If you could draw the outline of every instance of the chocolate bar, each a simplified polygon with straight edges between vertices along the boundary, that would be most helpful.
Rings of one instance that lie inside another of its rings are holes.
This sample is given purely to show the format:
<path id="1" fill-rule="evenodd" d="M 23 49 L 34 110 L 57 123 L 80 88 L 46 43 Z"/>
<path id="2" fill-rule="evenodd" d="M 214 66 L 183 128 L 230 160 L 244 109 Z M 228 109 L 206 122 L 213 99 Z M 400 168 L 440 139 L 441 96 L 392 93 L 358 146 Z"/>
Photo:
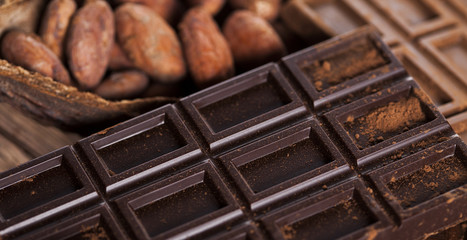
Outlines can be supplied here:
<path id="1" fill-rule="evenodd" d="M 0 174 L 0 239 L 303 239 L 393 239 L 446 238 L 461 239 L 467 237 L 467 147 L 435 106 L 372 28 L 365 28 L 332 39 L 283 58 L 278 64 L 271 63 L 189 96 L 174 104 L 167 105 L 87 137 L 78 142 Z"/>
<path id="2" fill-rule="evenodd" d="M 467 2 L 459 0 L 438 1 L 424 0 L 411 1 L 407 0 L 386 1 L 382 0 L 291 0 L 286 3 L 281 15 L 287 26 L 310 43 L 316 43 L 334 36 L 356 29 L 361 26 L 372 25 L 382 34 L 382 38 L 391 48 L 406 70 L 413 76 L 416 81 L 426 92 L 463 140 L 467 140 L 467 114 L 467 72 L 464 64 L 467 60 L 467 48 L 465 43 L 467 22 Z"/>

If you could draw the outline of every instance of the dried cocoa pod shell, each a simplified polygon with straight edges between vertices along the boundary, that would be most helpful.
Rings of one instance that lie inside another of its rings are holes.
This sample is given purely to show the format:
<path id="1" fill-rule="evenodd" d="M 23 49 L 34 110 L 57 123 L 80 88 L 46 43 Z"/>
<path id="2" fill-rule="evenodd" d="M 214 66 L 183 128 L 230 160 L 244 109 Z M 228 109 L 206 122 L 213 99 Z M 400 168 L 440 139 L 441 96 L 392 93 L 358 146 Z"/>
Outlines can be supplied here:
<path id="1" fill-rule="evenodd" d="M 181 0 L 116 0 L 117 3 L 135 3 L 142 4 L 150 8 L 159 15 L 163 18 L 169 23 L 173 23 L 176 21 L 183 11 L 183 7 L 180 1 Z"/>
<path id="2" fill-rule="evenodd" d="M 162 82 L 174 82 L 178 81 L 185 76 L 186 70 L 180 43 L 173 29 L 159 16 L 150 9 L 142 5 L 127 3 L 117 8 L 115 12 L 118 42 L 134 66 L 143 71 L 156 80 Z"/>
<path id="3" fill-rule="evenodd" d="M 48 5 L 43 16 L 40 29 L 39 31 L 39 35 L 46 46 L 60 58 L 58 59 L 64 59 L 64 42 L 69 23 L 72 16 L 76 10 L 76 4 L 74 0 L 52 0 Z"/>
<path id="4" fill-rule="evenodd" d="M 196 84 L 200 87 L 206 87 L 226 79 L 234 75 L 234 68 L 232 55 L 229 47 L 224 37 L 221 33 L 216 23 L 210 14 L 201 8 L 193 8 L 188 11 L 183 18 L 179 26 L 180 36 L 184 46 L 185 54 L 191 74 Z"/>
<path id="5" fill-rule="evenodd" d="M 235 8 L 238 9 L 245 9 L 251 11 L 257 15 L 269 21 L 273 20 L 278 16 L 280 8 L 281 0 L 229 0 L 230 5 Z"/>
<path id="6" fill-rule="evenodd" d="M 267 21 L 251 12 L 246 10 L 240 10 L 233 13 L 226 21 L 223 27 L 223 32 L 233 54 L 235 62 L 241 67 L 246 69 L 250 69 L 272 61 L 276 61 L 277 60 L 286 54 L 286 49 L 281 39 L 272 26 Z"/>
<path id="7" fill-rule="evenodd" d="M 221 10 L 225 3 L 225 0 L 186 0 L 186 1 L 190 6 L 195 7 L 200 7 L 204 9 L 206 11 L 213 15 L 215 15 Z"/>
<path id="8" fill-rule="evenodd" d="M 109 126 L 118 122 L 141 114 L 162 105 L 176 101 L 175 98 L 158 97 L 141 99 L 117 101 L 108 101 L 92 93 L 79 91 L 77 88 L 65 85 L 55 81 L 38 73 L 32 73 L 20 67 L 13 66 L 5 60 L 0 60 L 0 101 L 3 101 L 22 110 L 36 119 L 41 120 L 45 123 L 52 124 L 59 127 L 70 129 L 75 131 L 81 129 L 90 129 L 96 127 Z"/>
<path id="9" fill-rule="evenodd" d="M 5 34 L 2 40 L 0 50 L 2 57 L 12 63 L 23 67 L 29 70 L 37 72 L 67 85 L 71 85 L 71 80 L 68 72 L 56 55 L 46 46 L 41 42 L 40 38 L 30 33 L 26 33 L 20 30 L 12 30 Z"/>
<path id="10" fill-rule="evenodd" d="M 86 90 L 95 88 L 100 82 L 106 70 L 108 63 L 114 39 L 115 27 L 114 19 L 112 10 L 106 1 L 91 1 L 78 10 L 70 23 L 68 36 L 66 44 L 66 50 L 70 71 L 76 79 L 82 89 Z"/>
<path id="11" fill-rule="evenodd" d="M 94 91 L 98 95 L 106 99 L 125 99 L 132 98 L 140 94 L 147 88 L 149 84 L 149 80 L 147 76 L 143 73 L 139 71 L 133 70 L 113 73 L 100 84 Z"/>

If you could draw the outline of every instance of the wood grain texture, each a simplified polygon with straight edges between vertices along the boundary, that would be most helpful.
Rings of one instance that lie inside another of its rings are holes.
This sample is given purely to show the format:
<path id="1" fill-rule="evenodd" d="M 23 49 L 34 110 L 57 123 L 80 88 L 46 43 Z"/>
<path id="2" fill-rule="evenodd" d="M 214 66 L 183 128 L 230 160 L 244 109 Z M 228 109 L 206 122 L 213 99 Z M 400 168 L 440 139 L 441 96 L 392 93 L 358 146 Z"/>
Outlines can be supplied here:
<path id="1" fill-rule="evenodd" d="M 31 159 L 32 159 L 32 157 L 26 153 L 20 148 L 6 138 L 2 135 L 0 135 L 0 171 L 5 171 L 9 169 L 19 165 Z"/>
<path id="2" fill-rule="evenodd" d="M 25 116 L 18 110 L 6 103 L 0 103 L 0 171 L 3 171 L 32 159 L 40 156 L 64 146 L 75 142 L 83 137 L 75 133 L 66 132 L 50 126 L 45 126 Z"/>

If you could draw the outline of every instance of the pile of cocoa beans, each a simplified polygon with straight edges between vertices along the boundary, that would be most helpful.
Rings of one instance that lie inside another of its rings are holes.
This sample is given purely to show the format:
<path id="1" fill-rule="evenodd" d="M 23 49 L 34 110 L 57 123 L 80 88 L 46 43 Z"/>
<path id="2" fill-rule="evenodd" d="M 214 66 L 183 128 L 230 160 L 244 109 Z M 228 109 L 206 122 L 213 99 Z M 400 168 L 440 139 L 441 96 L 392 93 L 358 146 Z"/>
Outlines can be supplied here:
<path id="1" fill-rule="evenodd" d="M 286 54 L 289 49 L 284 43 L 290 35 L 277 18 L 282 0 L 115 0 L 111 1 L 95 0 L 80 1 L 70 0 L 51 0 L 45 8 L 37 34 L 11 29 L 1 37 L 0 57 L 14 64 L 29 70 L 40 73 L 64 84 L 77 87 L 82 90 L 92 92 L 104 98 L 114 100 L 148 96 L 153 88 L 152 95 L 177 95 L 184 90 L 172 90 L 172 86 L 183 89 L 188 80 L 199 89 L 209 86 L 229 78 L 238 73 L 278 59 Z"/>

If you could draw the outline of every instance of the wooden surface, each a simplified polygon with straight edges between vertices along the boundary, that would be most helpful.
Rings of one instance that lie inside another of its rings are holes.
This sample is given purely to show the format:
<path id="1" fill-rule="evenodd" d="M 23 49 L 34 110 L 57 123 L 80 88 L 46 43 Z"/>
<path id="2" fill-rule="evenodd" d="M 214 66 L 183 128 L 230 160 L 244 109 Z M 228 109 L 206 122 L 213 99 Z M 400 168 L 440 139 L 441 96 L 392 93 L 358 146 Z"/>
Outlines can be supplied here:
<path id="1" fill-rule="evenodd" d="M 5 103 L 0 103 L 0 171 L 4 171 L 13 167 L 64 146 L 74 143 L 83 137 L 75 133 L 66 132 L 50 126 L 45 126 L 31 119 L 9 105 Z"/>

